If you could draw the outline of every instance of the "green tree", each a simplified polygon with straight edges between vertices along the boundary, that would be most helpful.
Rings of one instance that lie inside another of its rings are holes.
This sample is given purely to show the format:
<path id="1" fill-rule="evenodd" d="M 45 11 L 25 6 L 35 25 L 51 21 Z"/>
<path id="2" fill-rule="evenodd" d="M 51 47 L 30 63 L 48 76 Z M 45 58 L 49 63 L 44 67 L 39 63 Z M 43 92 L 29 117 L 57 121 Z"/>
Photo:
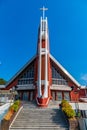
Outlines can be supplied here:
<path id="1" fill-rule="evenodd" d="M 2 78 L 0 78 L 0 85 L 5 85 L 6 84 L 6 80 L 5 80 Z"/>

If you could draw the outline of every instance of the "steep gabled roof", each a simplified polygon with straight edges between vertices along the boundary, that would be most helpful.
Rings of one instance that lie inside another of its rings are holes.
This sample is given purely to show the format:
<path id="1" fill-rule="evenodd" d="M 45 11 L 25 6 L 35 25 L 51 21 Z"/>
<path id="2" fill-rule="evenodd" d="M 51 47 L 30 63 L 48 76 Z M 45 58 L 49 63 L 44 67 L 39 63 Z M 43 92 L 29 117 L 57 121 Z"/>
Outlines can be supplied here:
<path id="1" fill-rule="evenodd" d="M 16 76 L 17 78 L 22 71 L 23 73 L 24 68 L 25 70 L 26 68 L 31 62 L 35 60 L 36 56 L 36 55 L 30 59 L 20 70 L 16 73 L 6 85 L 6 88 L 14 79 L 15 81 Z"/>
<path id="2" fill-rule="evenodd" d="M 73 78 L 75 77 L 71 77 L 73 76 L 60 64 L 50 53 L 50 57 L 52 61 L 54 61 L 55 64 L 64 72 L 67 77 L 70 77 L 68 78 L 72 80 L 70 81 L 73 81 L 78 87 L 82 86 Z"/>
<path id="3" fill-rule="evenodd" d="M 81 86 L 72 76 L 59 62 L 50 54 L 50 57 L 53 62 L 60 68 L 63 73 L 65 73 L 66 76 L 70 78 L 69 79 L 79 87 Z M 18 77 L 19 76 L 22 71 L 23 73 L 24 68 L 25 70 L 26 68 L 31 62 L 35 60 L 36 56 L 36 55 L 28 61 L 20 70 L 16 73 L 6 85 L 6 88 L 14 79 L 15 81 L 16 77 Z"/>

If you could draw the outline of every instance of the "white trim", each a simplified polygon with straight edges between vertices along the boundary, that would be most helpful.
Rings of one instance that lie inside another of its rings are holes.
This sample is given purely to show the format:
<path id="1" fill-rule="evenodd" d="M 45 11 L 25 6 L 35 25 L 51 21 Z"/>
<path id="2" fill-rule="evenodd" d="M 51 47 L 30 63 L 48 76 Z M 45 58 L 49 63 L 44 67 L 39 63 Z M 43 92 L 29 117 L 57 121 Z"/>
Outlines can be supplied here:
<path id="1" fill-rule="evenodd" d="M 18 75 L 31 63 L 36 57 L 36 55 L 28 61 L 18 72 L 14 75 L 6 85 L 6 88 Z"/>
<path id="2" fill-rule="evenodd" d="M 47 47 L 48 42 L 47 35 L 47 16 L 46 18 L 46 27 L 45 38 L 46 44 L 45 42 L 46 45 L 45 50 L 46 48 L 45 57 L 45 86 L 44 97 L 47 98 L 48 96 L 48 59 L 47 54 L 48 56 L 47 50 L 48 52 Z"/>
<path id="3" fill-rule="evenodd" d="M 19 84 L 21 85 L 17 85 L 17 87 L 23 87 L 23 86 L 27 87 L 34 86 L 33 84 Z"/>
<path id="4" fill-rule="evenodd" d="M 87 89 L 87 86 L 81 86 L 81 89 Z"/>
<path id="5" fill-rule="evenodd" d="M 42 41 L 42 18 L 41 16 L 40 23 L 40 35 L 39 33 L 40 37 L 40 43 L 38 44 L 40 44 L 38 49 L 39 53 L 37 54 L 39 54 L 38 67 L 38 97 L 41 97 L 42 96 L 41 89 L 41 53 L 42 43 L 41 45 Z"/>
<path id="6" fill-rule="evenodd" d="M 58 66 L 70 79 L 79 87 L 81 86 L 71 75 L 59 62 L 50 54 L 50 57 Z"/>
<path id="7" fill-rule="evenodd" d="M 41 80 L 41 85 L 45 85 L 46 80 L 45 82 L 45 80 Z M 47 86 L 49 83 L 49 81 L 47 81 Z"/>
<path id="8" fill-rule="evenodd" d="M 16 85 L 18 86 L 17 90 L 32 90 L 33 89 L 34 91 L 35 87 L 33 84 L 29 84 L 27 85 Z"/>
<path id="9" fill-rule="evenodd" d="M 59 85 L 53 84 L 50 88 L 51 90 L 55 90 L 66 91 L 71 91 L 73 89 L 69 86 L 67 85 Z"/>

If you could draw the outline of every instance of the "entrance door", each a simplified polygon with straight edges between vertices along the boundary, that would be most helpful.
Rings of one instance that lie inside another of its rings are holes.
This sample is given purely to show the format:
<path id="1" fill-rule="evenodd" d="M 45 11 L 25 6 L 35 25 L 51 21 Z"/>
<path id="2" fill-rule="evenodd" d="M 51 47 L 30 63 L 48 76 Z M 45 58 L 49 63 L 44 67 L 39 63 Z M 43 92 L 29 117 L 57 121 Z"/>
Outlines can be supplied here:
<path id="1" fill-rule="evenodd" d="M 28 92 L 23 92 L 23 99 L 24 101 L 28 101 Z"/>
<path id="2" fill-rule="evenodd" d="M 56 100 L 61 101 L 62 99 L 62 92 L 57 92 L 56 95 Z"/>
<path id="3" fill-rule="evenodd" d="M 52 91 L 52 100 L 55 100 L 55 93 L 56 92 Z"/>
<path id="4" fill-rule="evenodd" d="M 64 99 L 70 101 L 70 97 L 69 92 L 64 92 Z"/>
<path id="5" fill-rule="evenodd" d="M 30 101 L 34 100 L 33 99 L 34 93 L 32 90 L 30 93 Z"/>

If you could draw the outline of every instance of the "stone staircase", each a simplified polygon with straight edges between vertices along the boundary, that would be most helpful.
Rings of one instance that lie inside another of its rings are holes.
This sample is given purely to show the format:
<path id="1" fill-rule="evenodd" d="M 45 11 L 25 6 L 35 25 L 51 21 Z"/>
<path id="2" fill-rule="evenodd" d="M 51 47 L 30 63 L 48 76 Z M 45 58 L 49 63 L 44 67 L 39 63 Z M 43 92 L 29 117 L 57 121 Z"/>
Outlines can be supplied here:
<path id="1" fill-rule="evenodd" d="M 63 116 L 63 115 L 60 110 L 55 108 L 56 109 L 51 108 L 47 107 L 49 108 L 39 108 L 35 105 L 32 105 L 32 103 L 30 104 L 31 103 L 27 104 L 27 102 L 21 110 L 16 119 L 13 123 L 10 128 L 10 130 L 69 130 L 68 127 L 67 123 Z"/>

